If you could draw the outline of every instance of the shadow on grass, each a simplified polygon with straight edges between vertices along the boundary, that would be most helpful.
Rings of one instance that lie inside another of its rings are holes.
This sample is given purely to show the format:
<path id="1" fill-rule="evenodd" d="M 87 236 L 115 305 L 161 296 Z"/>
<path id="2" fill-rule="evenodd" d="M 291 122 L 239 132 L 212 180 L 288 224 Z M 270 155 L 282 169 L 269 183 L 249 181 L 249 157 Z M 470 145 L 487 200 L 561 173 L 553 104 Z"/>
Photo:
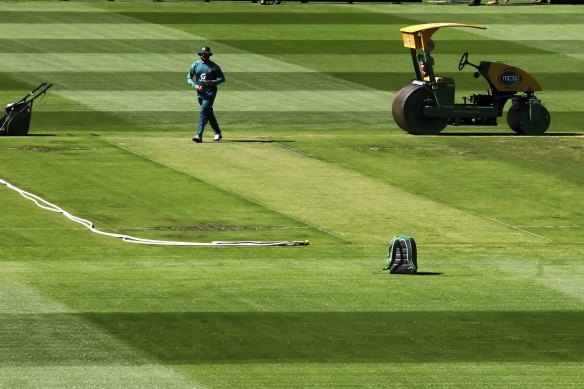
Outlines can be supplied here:
<path id="1" fill-rule="evenodd" d="M 487 132 L 446 132 L 437 134 L 439 136 L 452 136 L 461 137 L 465 136 L 484 137 L 521 137 L 526 136 L 521 134 L 513 133 Z M 584 136 L 584 133 L 545 133 L 537 136 L 548 137 L 561 137 L 580 136 Z"/>
<path id="2" fill-rule="evenodd" d="M 497 312 L 428 312 L 412 311 L 406 312 L 193 312 L 137 313 L 25 314 L 3 314 L 0 320 L 3 330 L 0 336 L 3 351 L 0 360 L 2 365 L 108 364 L 121 363 L 135 365 L 144 363 L 144 353 L 166 364 L 242 363 L 261 362 L 389 362 L 399 363 L 420 362 L 584 362 L 583 333 L 584 311 Z"/>
<path id="3" fill-rule="evenodd" d="M 295 141 L 291 140 L 287 140 L 261 139 L 232 139 L 226 140 L 224 139 L 219 142 L 215 142 L 218 143 L 227 143 L 231 142 L 236 143 L 292 143 Z"/>
<path id="4" fill-rule="evenodd" d="M 584 361 L 583 334 L 581 325 L 584 321 L 584 312 L 329 312 L 288 312 L 178 313 L 127 313 L 83 314 L 83 318 L 95 323 L 134 347 L 149 353 L 165 363 L 205 363 L 217 361 L 241 362 L 260 361 L 319 362 L 330 361 L 361 362 L 517 361 Z"/>

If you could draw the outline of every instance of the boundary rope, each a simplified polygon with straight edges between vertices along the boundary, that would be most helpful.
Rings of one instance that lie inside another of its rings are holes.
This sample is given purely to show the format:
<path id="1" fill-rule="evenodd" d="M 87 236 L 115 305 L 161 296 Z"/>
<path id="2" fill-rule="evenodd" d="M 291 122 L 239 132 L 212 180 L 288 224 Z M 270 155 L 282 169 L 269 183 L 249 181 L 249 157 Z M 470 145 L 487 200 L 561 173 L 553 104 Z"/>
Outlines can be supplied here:
<path id="1" fill-rule="evenodd" d="M 58 206 L 36 195 L 19 188 L 8 182 L 0 178 L 0 183 L 20 194 L 23 197 L 33 202 L 39 207 L 46 210 L 63 214 L 67 218 L 88 228 L 90 231 L 98 234 L 121 239 L 125 242 L 139 244 L 157 245 L 178 246 L 304 246 L 309 244 L 309 240 L 297 241 L 223 241 L 201 242 L 188 242 L 146 239 L 128 235 L 105 232 L 97 229 L 91 221 L 71 214 Z"/>

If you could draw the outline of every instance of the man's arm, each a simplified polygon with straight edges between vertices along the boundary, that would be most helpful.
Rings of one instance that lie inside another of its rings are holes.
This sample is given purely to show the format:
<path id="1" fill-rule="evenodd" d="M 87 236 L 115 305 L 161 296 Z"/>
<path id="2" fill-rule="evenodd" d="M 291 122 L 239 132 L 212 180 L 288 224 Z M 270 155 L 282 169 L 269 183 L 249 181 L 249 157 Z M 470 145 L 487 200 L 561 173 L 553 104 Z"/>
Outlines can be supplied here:
<path id="1" fill-rule="evenodd" d="M 187 78 L 187 83 L 193 87 L 193 89 L 196 85 L 192 78 L 195 72 L 195 62 L 190 68 L 188 72 L 187 73 L 186 80 Z"/>

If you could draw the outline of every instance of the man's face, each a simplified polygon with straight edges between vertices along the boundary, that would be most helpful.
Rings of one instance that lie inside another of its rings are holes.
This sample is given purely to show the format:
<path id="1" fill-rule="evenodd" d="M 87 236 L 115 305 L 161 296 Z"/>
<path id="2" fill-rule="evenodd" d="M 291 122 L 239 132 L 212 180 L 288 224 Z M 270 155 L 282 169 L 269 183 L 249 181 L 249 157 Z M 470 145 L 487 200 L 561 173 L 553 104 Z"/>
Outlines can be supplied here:
<path id="1" fill-rule="evenodd" d="M 200 57 L 203 62 L 207 62 L 209 59 L 209 54 L 205 53 L 201 53 L 203 54 L 199 54 Z"/>

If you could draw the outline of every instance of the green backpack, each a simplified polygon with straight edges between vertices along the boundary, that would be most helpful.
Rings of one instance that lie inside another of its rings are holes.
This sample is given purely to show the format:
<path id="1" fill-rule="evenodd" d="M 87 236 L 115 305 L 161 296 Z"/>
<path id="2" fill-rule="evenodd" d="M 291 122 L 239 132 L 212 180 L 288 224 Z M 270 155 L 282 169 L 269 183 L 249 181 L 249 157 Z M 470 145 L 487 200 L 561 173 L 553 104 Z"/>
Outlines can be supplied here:
<path id="1" fill-rule="evenodd" d="M 383 270 L 389 270 L 389 274 L 412 274 L 417 272 L 417 253 L 415 240 L 412 237 L 403 235 L 397 235 L 392 238 L 388 248 L 388 262 L 386 266 Z"/>

